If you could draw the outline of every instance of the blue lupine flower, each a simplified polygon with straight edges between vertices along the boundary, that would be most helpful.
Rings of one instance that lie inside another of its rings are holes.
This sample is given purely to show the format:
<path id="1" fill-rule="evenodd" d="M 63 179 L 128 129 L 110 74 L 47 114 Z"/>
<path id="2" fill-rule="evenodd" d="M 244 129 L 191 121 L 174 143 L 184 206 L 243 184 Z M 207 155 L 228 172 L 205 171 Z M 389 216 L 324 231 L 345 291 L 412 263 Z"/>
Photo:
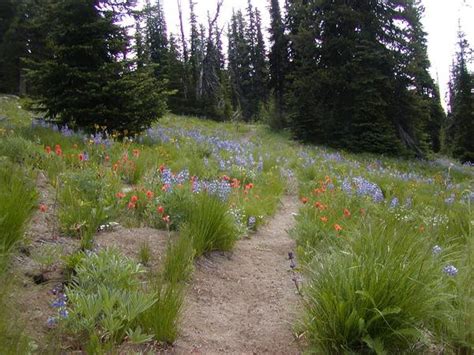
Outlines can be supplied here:
<path id="1" fill-rule="evenodd" d="M 256 218 L 254 216 L 250 216 L 248 219 L 248 227 L 253 228 L 255 226 L 256 222 Z"/>
<path id="2" fill-rule="evenodd" d="M 392 208 L 392 209 L 398 206 L 399 202 L 399 199 L 396 197 L 395 197 L 391 200 L 390 204 L 390 208 Z"/>
<path id="3" fill-rule="evenodd" d="M 454 203 L 455 199 L 455 195 L 453 193 L 451 196 L 445 199 L 445 203 L 448 205 L 452 205 Z"/>
<path id="4" fill-rule="evenodd" d="M 58 322 L 57 318 L 55 317 L 48 317 L 47 322 L 47 326 L 50 328 L 52 328 L 56 326 Z"/>
<path id="5" fill-rule="evenodd" d="M 67 310 L 67 309 L 64 308 L 60 310 L 59 313 L 60 317 L 65 318 L 67 318 L 69 314 Z"/>
<path id="6" fill-rule="evenodd" d="M 442 248 L 438 245 L 435 245 L 432 249 L 432 253 L 435 255 L 437 255 L 441 253 L 442 252 Z"/>
<path id="7" fill-rule="evenodd" d="M 51 306 L 54 308 L 62 308 L 66 306 L 66 303 L 64 299 L 59 298 L 57 299 L 56 300 L 52 302 Z"/>
<path id="8" fill-rule="evenodd" d="M 456 276 L 458 272 L 458 269 L 452 265 L 448 265 L 443 268 L 443 272 L 450 276 Z"/>

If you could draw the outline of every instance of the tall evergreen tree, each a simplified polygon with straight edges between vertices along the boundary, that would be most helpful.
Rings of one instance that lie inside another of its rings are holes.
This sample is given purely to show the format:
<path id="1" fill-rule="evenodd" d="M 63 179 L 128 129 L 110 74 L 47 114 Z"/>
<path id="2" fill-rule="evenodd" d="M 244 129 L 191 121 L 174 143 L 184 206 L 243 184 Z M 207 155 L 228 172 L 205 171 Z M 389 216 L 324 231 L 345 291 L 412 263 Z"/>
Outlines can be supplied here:
<path id="1" fill-rule="evenodd" d="M 25 95 L 28 90 L 25 73 L 26 61 L 35 59 L 39 60 L 45 57 L 45 35 L 48 29 L 48 26 L 41 26 L 42 9 L 46 4 L 46 0 L 5 0 L 0 3 L 0 92 Z"/>
<path id="2" fill-rule="evenodd" d="M 145 30 L 146 46 L 150 63 L 155 64 L 155 71 L 157 78 L 166 78 L 169 72 L 167 60 L 168 60 L 168 38 L 166 20 L 164 14 L 161 0 L 155 0 L 155 4 L 151 4 L 149 0 L 147 0 L 144 12 L 145 21 L 146 25 Z"/>
<path id="3" fill-rule="evenodd" d="M 276 112 L 272 114 L 277 116 L 275 120 L 274 128 L 279 129 L 283 128 L 285 125 L 283 114 L 285 85 L 285 78 L 287 74 L 288 66 L 288 40 L 285 34 L 285 26 L 282 17 L 280 7 L 279 0 L 270 0 L 270 5 L 269 9 L 271 22 L 269 31 L 270 33 L 270 37 L 271 47 L 269 55 L 269 85 L 274 95 L 276 106 Z"/>
<path id="4" fill-rule="evenodd" d="M 469 63 L 472 59 L 472 52 L 463 32 L 459 29 L 458 34 L 458 48 L 451 72 L 449 105 L 448 126 L 448 144 L 453 156 L 463 161 L 467 161 L 474 162 L 474 141 L 473 137 L 474 133 L 474 74 L 470 72 L 468 67 Z"/>
<path id="5" fill-rule="evenodd" d="M 412 1 L 335 2 L 331 1 L 295 0 L 288 2 L 291 65 L 290 88 L 287 97 L 292 120 L 292 127 L 297 137 L 306 140 L 354 150 L 393 153 L 404 151 L 405 147 L 423 156 L 424 125 L 430 118 L 421 118 L 428 100 L 423 97 L 427 87 L 433 84 L 427 78 L 426 48 L 418 14 L 419 4 Z M 416 44 L 410 44 L 411 39 L 416 39 Z"/>
<path id="6" fill-rule="evenodd" d="M 50 54 L 47 60 L 36 62 L 31 71 L 30 76 L 36 88 L 39 109 L 44 109 L 48 117 L 66 123 L 92 130 L 96 124 L 120 131 L 137 132 L 147 127 L 163 112 L 165 101 L 161 82 L 157 81 L 146 66 L 141 70 L 133 70 L 127 61 L 123 60 L 129 50 L 126 30 L 119 25 L 122 14 L 130 9 L 128 0 L 60 0 L 49 3 L 45 10 L 45 21 L 48 25 L 47 48 Z"/>
<path id="7" fill-rule="evenodd" d="M 230 84 L 232 95 L 232 102 L 233 106 L 236 110 L 241 111 L 245 120 L 249 120 L 253 114 L 249 98 L 249 94 L 252 90 L 251 55 L 251 47 L 247 35 L 247 26 L 242 12 L 239 10 L 233 13 L 228 31 L 228 67 L 230 78 Z"/>

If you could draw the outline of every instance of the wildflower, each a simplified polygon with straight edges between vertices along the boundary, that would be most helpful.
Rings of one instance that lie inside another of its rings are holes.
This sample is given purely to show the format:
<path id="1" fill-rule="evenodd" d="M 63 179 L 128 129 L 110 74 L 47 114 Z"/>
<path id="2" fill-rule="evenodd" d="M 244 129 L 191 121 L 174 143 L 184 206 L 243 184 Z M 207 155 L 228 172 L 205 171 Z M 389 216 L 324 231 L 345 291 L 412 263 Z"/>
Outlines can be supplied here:
<path id="1" fill-rule="evenodd" d="M 58 322 L 57 318 L 55 317 L 48 317 L 47 322 L 47 326 L 50 328 L 52 328 L 56 326 Z"/>
<path id="2" fill-rule="evenodd" d="M 249 190 L 253 188 L 254 187 L 253 183 L 248 183 L 250 184 L 245 185 L 245 190 Z"/>
<path id="3" fill-rule="evenodd" d="M 45 148 L 45 152 L 48 154 L 52 153 L 51 152 L 51 147 L 50 146 L 46 146 Z"/>
<path id="4" fill-rule="evenodd" d="M 62 154 L 62 150 L 58 145 L 55 150 L 56 155 L 58 156 L 62 156 L 63 152 Z"/>
<path id="5" fill-rule="evenodd" d="M 81 152 L 79 155 L 79 159 L 81 162 L 84 161 L 84 156 Z"/>
<path id="6" fill-rule="evenodd" d="M 322 216 L 321 218 L 320 216 L 320 220 L 324 223 L 327 223 L 328 219 L 326 216 Z"/>
<path id="7" fill-rule="evenodd" d="M 163 214 L 164 212 L 164 207 L 163 206 L 159 206 L 157 207 L 157 211 L 159 214 Z"/>
<path id="8" fill-rule="evenodd" d="M 343 228 L 338 224 L 334 224 L 334 229 L 338 232 L 342 230 Z"/>
<path id="9" fill-rule="evenodd" d="M 53 302 L 51 305 L 53 308 L 64 308 L 66 305 L 66 303 L 64 299 L 60 298 L 59 298 L 54 301 Z"/>
<path id="10" fill-rule="evenodd" d="M 138 158 L 140 154 L 140 151 L 138 149 L 134 149 L 133 152 L 134 157 Z"/>
<path id="11" fill-rule="evenodd" d="M 163 217 L 162 216 L 162 220 L 167 224 L 170 224 L 170 217 L 171 216 L 167 215 Z"/>
<path id="12" fill-rule="evenodd" d="M 222 178 L 224 181 L 229 181 L 230 179 L 230 177 L 226 175 L 223 175 Z"/>
<path id="13" fill-rule="evenodd" d="M 69 314 L 67 310 L 67 309 L 64 308 L 59 311 L 59 315 L 63 318 L 67 318 Z"/>
<path id="14" fill-rule="evenodd" d="M 452 265 L 448 265 L 443 268 L 443 272 L 450 276 L 456 276 L 458 272 L 458 269 Z"/>
<path id="15" fill-rule="evenodd" d="M 105 157 L 105 161 L 108 162 L 109 162 L 110 158 L 109 155 L 106 155 Z"/>
<path id="16" fill-rule="evenodd" d="M 435 245 L 432 249 L 432 253 L 435 255 L 437 255 L 441 253 L 442 252 L 442 248 L 438 245 Z"/>
<path id="17" fill-rule="evenodd" d="M 306 197 L 302 197 L 301 200 L 302 203 L 305 204 L 308 202 L 308 198 Z"/>
<path id="18" fill-rule="evenodd" d="M 132 195 L 130 200 L 132 203 L 136 203 L 138 200 L 138 196 L 134 195 Z"/>
<path id="19" fill-rule="evenodd" d="M 146 192 L 146 197 L 149 199 L 153 198 L 153 192 L 149 190 Z"/>
<path id="20" fill-rule="evenodd" d="M 238 179 L 234 178 L 233 178 L 231 183 L 231 187 L 234 188 L 239 188 L 240 186 L 240 181 Z"/>
<path id="21" fill-rule="evenodd" d="M 346 208 L 344 208 L 343 213 L 345 217 L 349 217 L 351 216 L 351 212 Z"/>
<path id="22" fill-rule="evenodd" d="M 134 209 L 136 208 L 136 204 L 132 202 L 129 202 L 127 207 L 129 208 L 127 209 Z"/>
<path id="23" fill-rule="evenodd" d="M 256 223 L 256 218 L 254 216 L 250 216 L 248 219 L 248 227 L 250 228 L 254 228 Z"/>
<path id="24" fill-rule="evenodd" d="M 116 193 L 116 197 L 120 199 L 124 198 L 125 197 L 125 193 L 121 192 L 117 192 L 119 193 Z"/>
<path id="25" fill-rule="evenodd" d="M 161 189 L 162 191 L 166 192 L 170 189 L 170 185 L 168 184 L 164 184 Z"/>
<path id="26" fill-rule="evenodd" d="M 395 197 L 391 200 L 390 204 L 390 208 L 392 208 L 392 209 L 398 206 L 399 202 L 399 199 L 396 197 Z"/>
<path id="27" fill-rule="evenodd" d="M 290 267 L 291 269 L 295 269 L 297 266 L 296 262 L 294 258 L 290 259 Z"/>
<path id="28" fill-rule="evenodd" d="M 47 206 L 44 204 L 40 204 L 39 206 L 39 210 L 44 213 L 47 211 Z"/>

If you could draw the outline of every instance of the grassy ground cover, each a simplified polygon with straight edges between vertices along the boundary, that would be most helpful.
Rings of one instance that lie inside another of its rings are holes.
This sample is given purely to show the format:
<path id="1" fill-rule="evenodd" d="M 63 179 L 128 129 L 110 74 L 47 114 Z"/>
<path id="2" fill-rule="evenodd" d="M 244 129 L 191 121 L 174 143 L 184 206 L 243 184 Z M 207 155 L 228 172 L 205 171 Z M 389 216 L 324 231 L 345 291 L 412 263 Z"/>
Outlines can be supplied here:
<path id="1" fill-rule="evenodd" d="M 11 256 L 17 256 L 25 264 L 33 260 L 39 272 L 56 267 L 61 271 L 59 281 L 51 291 L 48 321 L 40 325 L 50 337 L 34 335 L 15 314 L 15 292 L 22 292 L 15 283 L 3 288 L 0 297 L 0 329 L 12 329 L 0 333 L 0 343 L 7 352 L 83 350 L 93 353 L 122 350 L 127 346 L 140 350 L 142 345 L 173 343 L 179 334 L 179 316 L 195 258 L 214 250 L 231 250 L 238 239 L 253 234 L 277 208 L 282 194 L 297 185 L 301 206 L 293 233 L 297 246 L 298 266 L 292 265 L 301 274 L 304 309 L 296 328 L 308 341 L 308 351 L 316 353 L 385 353 L 426 351 L 469 354 L 473 347 L 472 291 L 473 219 L 473 169 L 439 158 L 426 163 L 391 158 L 349 154 L 322 148 L 301 146 L 258 125 L 238 125 L 168 115 L 157 125 L 141 135 L 123 139 L 106 134 L 105 127 L 97 127 L 96 135 L 88 135 L 32 118 L 16 98 L 0 100 L 0 114 L 7 117 L 0 125 L 0 212 L 1 278 L 13 280 L 20 265 Z M 160 255 L 143 240 L 135 258 L 127 257 L 121 249 L 103 247 L 97 243 L 98 234 L 114 228 L 118 224 L 132 231 L 143 227 L 161 230 L 167 239 Z M 41 235 L 28 233 L 31 215 L 52 221 Z"/>

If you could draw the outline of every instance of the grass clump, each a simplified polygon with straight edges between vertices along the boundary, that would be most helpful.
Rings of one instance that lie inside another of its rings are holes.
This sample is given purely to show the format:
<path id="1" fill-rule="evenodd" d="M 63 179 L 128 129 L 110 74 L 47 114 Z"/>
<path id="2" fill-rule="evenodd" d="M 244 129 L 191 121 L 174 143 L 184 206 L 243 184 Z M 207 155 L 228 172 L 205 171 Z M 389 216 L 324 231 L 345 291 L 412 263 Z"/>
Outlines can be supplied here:
<path id="1" fill-rule="evenodd" d="M 23 237 L 26 225 L 32 214 L 36 203 L 37 197 L 34 186 L 31 181 L 22 169 L 12 164 L 0 161 L 0 257 L 0 271 L 5 268 L 8 261 L 8 256 L 17 245 Z"/>
<path id="2" fill-rule="evenodd" d="M 434 331 L 436 323 L 447 319 L 452 309 L 449 305 L 451 297 L 447 291 L 450 276 L 442 274 L 442 261 L 433 255 L 431 250 L 412 228 L 398 228 L 395 224 L 390 222 L 380 228 L 361 228 L 360 232 L 352 234 L 345 247 L 327 248 L 325 253 L 316 253 L 310 265 L 309 279 L 306 291 L 307 300 L 304 324 L 310 344 L 311 351 L 325 353 L 364 352 L 387 353 L 396 353 L 410 350 L 415 344 L 425 341 L 425 334 Z"/>
<path id="3" fill-rule="evenodd" d="M 193 270 L 194 251 L 193 247 L 193 243 L 191 239 L 188 239 L 186 235 L 182 234 L 174 241 L 169 243 L 164 261 L 162 273 L 164 280 L 171 283 L 177 283 L 188 280 Z"/>
<path id="4" fill-rule="evenodd" d="M 188 222 L 183 228 L 182 233 L 184 237 L 191 240 L 197 257 L 207 252 L 216 250 L 225 251 L 231 250 L 238 238 L 238 231 L 231 214 L 229 213 L 227 204 L 215 196 L 204 193 L 197 195 L 191 209 Z"/>

